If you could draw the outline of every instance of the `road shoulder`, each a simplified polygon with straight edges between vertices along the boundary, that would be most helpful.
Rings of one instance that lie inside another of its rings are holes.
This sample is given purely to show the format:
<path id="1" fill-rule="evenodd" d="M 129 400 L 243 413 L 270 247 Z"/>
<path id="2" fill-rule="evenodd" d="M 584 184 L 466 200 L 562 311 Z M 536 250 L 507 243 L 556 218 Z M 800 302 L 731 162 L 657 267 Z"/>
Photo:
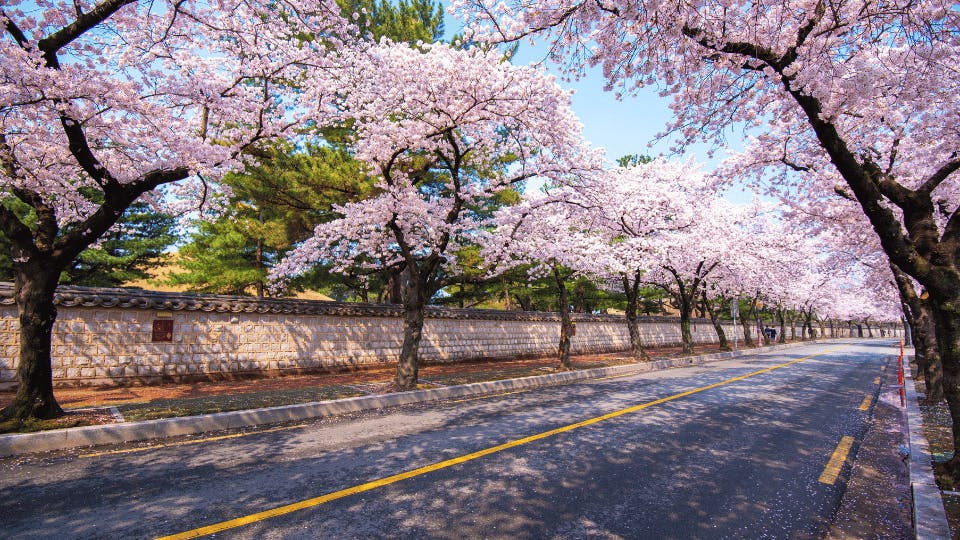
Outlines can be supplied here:
<path id="1" fill-rule="evenodd" d="M 878 394 L 874 395 L 874 401 L 864 438 L 860 443 L 840 505 L 833 519 L 827 538 L 832 539 L 870 538 L 901 539 L 913 538 L 910 484 L 909 472 L 905 460 L 906 441 L 903 434 L 908 430 L 899 401 L 894 362 L 888 364 Z"/>

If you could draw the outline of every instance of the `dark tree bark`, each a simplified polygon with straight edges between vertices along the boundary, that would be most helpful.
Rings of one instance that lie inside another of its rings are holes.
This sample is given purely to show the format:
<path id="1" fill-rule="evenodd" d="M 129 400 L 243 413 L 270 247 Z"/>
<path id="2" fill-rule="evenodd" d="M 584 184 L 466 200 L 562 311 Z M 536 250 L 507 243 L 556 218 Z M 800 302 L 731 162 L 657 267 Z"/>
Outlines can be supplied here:
<path id="1" fill-rule="evenodd" d="M 417 357 L 422 336 L 427 298 L 425 287 L 416 265 L 408 263 L 402 276 L 402 294 L 404 318 L 404 334 L 395 377 L 395 385 L 402 390 L 413 390 L 417 388 L 419 362 Z"/>
<path id="2" fill-rule="evenodd" d="M 36 215 L 36 225 L 27 228 L 10 209 L 0 206 L 0 227 L 11 243 L 13 260 L 19 261 L 14 287 L 20 322 L 20 348 L 18 368 L 18 392 L 13 402 L 0 412 L 0 418 L 22 420 L 29 418 L 50 418 L 60 415 L 62 411 L 53 396 L 52 367 L 52 329 L 57 313 L 54 302 L 56 285 L 62 271 L 85 249 L 94 243 L 114 225 L 128 207 L 141 195 L 163 184 L 186 178 L 188 171 L 184 169 L 153 171 L 128 184 L 120 184 L 103 169 L 104 201 L 94 213 L 84 220 L 61 228 L 57 220 L 56 210 L 37 193 L 19 188 L 12 190 L 17 197 L 32 207 Z M 7 147 L 4 138 L 0 134 L 0 148 Z M 4 152 L 9 157 L 13 152 Z"/>
<path id="3" fill-rule="evenodd" d="M 718 318 L 710 300 L 707 297 L 705 290 L 701 292 L 701 301 L 704 308 L 709 317 L 718 337 L 718 348 L 722 351 L 730 351 L 731 349 L 726 337 L 725 332 Z"/>
<path id="4" fill-rule="evenodd" d="M 397 268 L 389 268 L 384 271 L 385 278 L 383 294 L 381 296 L 390 304 L 403 304 L 403 281 L 402 270 Z"/>
<path id="5" fill-rule="evenodd" d="M 682 345 L 683 352 L 687 354 L 692 354 L 694 350 L 691 329 L 691 312 L 681 306 L 680 313 L 680 322 Z"/>
<path id="6" fill-rule="evenodd" d="M 15 292 L 19 315 L 20 329 L 20 346 L 18 372 L 19 386 L 13 403 L 3 411 L 3 417 L 20 419 L 31 418 L 49 419 L 62 415 L 62 411 L 53 394 L 51 348 L 52 328 L 58 314 L 54 302 L 54 296 L 60 272 L 45 270 L 26 263 L 20 270 L 15 279 Z"/>
<path id="7" fill-rule="evenodd" d="M 913 343 L 915 350 L 915 361 L 923 377 L 926 387 L 927 401 L 931 403 L 938 403 L 944 398 L 943 373 L 939 346 L 936 333 L 936 322 L 929 302 L 921 298 L 917 293 L 910 278 L 895 265 L 891 264 L 891 268 L 904 309 L 904 316 L 911 320 Z"/>
<path id="8" fill-rule="evenodd" d="M 942 382 L 943 390 L 952 418 L 953 440 L 954 448 L 960 448 L 960 362 L 947 362 L 945 358 L 960 358 L 960 304 L 946 303 L 934 304 L 934 316 L 936 323 L 936 334 L 942 361 L 943 375 Z M 960 461 L 956 455 L 943 465 L 954 478 L 960 478 Z"/>
<path id="9" fill-rule="evenodd" d="M 579 313 L 583 313 L 587 312 L 586 299 L 586 292 L 584 283 L 582 281 L 578 281 L 575 285 L 574 294 L 575 301 L 574 302 L 574 312 Z"/>
<path id="10" fill-rule="evenodd" d="M 749 317 L 741 317 L 741 320 L 740 320 L 743 332 L 744 342 L 745 347 L 750 348 L 754 347 L 755 345 L 750 332 L 750 326 L 754 323 L 748 321 Z"/>
<path id="11" fill-rule="evenodd" d="M 673 297 L 679 311 L 680 328 L 681 332 L 682 349 L 685 354 L 692 354 L 694 350 L 691 329 L 691 317 L 697 298 L 702 277 L 697 277 L 688 284 L 674 268 L 665 267 L 674 279 L 675 291 L 669 288 L 666 289 Z M 704 263 L 700 262 L 695 275 L 700 276 Z"/>
<path id="12" fill-rule="evenodd" d="M 553 266 L 553 273 L 559 292 L 559 312 L 561 319 L 560 339 L 558 351 L 560 368 L 564 370 L 570 370 L 570 360 L 571 338 L 573 331 L 573 325 L 570 314 L 570 308 L 568 296 L 565 284 L 565 279 L 557 266 Z"/>
<path id="13" fill-rule="evenodd" d="M 639 293 L 641 274 L 638 270 L 635 274 L 632 279 L 625 274 L 621 275 L 624 292 L 627 298 L 626 312 L 625 312 L 633 356 L 638 361 L 648 361 L 650 356 L 645 352 L 639 330 L 638 317 Z"/>
<path id="14" fill-rule="evenodd" d="M 786 343 L 786 318 L 783 307 L 779 307 L 776 312 L 779 324 L 779 332 L 777 338 L 778 343 Z"/>

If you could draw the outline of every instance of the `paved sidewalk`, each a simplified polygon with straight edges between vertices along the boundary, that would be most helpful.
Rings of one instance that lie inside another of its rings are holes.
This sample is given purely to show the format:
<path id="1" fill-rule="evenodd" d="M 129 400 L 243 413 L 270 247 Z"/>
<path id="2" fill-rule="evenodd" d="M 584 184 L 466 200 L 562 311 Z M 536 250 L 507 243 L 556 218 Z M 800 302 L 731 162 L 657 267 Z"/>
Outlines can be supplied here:
<path id="1" fill-rule="evenodd" d="M 868 429 L 852 463 L 851 472 L 840 507 L 835 515 L 827 539 L 914 539 L 912 523 L 912 504 L 909 475 L 902 448 L 906 445 L 906 426 L 899 400 L 896 372 L 896 358 L 888 362 L 879 392 L 874 397 L 874 403 L 870 411 L 871 417 Z"/>

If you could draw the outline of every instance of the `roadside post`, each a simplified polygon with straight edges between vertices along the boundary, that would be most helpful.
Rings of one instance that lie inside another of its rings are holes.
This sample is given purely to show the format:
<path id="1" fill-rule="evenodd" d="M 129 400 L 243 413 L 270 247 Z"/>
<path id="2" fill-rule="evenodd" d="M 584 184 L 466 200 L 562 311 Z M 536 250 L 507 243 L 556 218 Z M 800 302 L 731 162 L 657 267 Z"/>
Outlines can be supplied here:
<path id="1" fill-rule="evenodd" d="M 738 350 L 737 349 L 737 318 L 739 314 L 739 298 L 735 298 L 731 303 L 731 313 L 733 320 L 733 329 L 734 351 Z"/>
<path id="2" fill-rule="evenodd" d="M 905 396 L 905 386 L 904 375 L 903 360 L 904 352 L 903 345 L 904 343 L 902 339 L 899 341 L 900 349 L 898 360 L 898 379 L 901 407 L 905 407 L 906 403 Z"/>

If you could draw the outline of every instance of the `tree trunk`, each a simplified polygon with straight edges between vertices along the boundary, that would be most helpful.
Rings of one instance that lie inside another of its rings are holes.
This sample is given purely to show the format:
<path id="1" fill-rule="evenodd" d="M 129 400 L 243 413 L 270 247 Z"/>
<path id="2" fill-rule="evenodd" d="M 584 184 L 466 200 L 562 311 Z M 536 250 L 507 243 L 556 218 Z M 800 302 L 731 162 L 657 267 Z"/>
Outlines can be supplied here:
<path id="1" fill-rule="evenodd" d="M 395 378 L 395 385 L 402 390 L 415 390 L 418 382 L 418 350 L 421 339 L 425 315 L 426 297 L 423 285 L 420 281 L 420 277 L 414 265 L 408 264 L 401 277 L 397 275 L 398 281 L 402 281 L 402 294 L 404 318 L 404 335 Z"/>
<path id="2" fill-rule="evenodd" d="M 718 348 L 722 351 L 730 351 L 731 349 L 726 337 L 725 332 L 721 324 L 711 303 L 708 299 L 704 290 L 701 300 L 705 310 L 709 317 L 718 337 Z"/>
<path id="3" fill-rule="evenodd" d="M 256 244 L 255 262 L 258 275 L 262 276 L 262 271 L 264 270 L 263 257 L 263 250 L 264 244 L 263 239 L 258 238 Z M 262 298 L 264 297 L 265 287 L 264 279 L 262 277 L 258 277 L 255 286 L 257 297 Z"/>
<path id="4" fill-rule="evenodd" d="M 867 331 L 867 336 L 868 338 L 872 338 L 874 337 L 871 325 L 870 326 L 869 320 L 865 320 L 864 323 L 866 327 Z"/>
<path id="5" fill-rule="evenodd" d="M 795 327 L 796 316 L 794 315 L 788 317 L 788 321 L 790 326 L 791 340 L 796 340 L 796 325 Z"/>
<path id="6" fill-rule="evenodd" d="M 258 275 L 257 281 L 255 285 L 257 297 L 262 298 L 264 297 L 265 288 L 264 271 L 264 262 L 263 258 L 264 254 L 264 240 L 262 237 L 258 237 L 256 241 L 255 262 Z M 262 231 L 264 222 L 263 213 L 262 209 L 258 207 L 257 216 L 259 225 L 258 234 Z"/>
<path id="7" fill-rule="evenodd" d="M 648 361 L 649 357 L 643 347 L 639 329 L 638 318 L 639 290 L 639 273 L 633 283 L 625 274 L 621 276 L 623 286 L 627 299 L 626 312 L 625 312 L 633 356 L 638 361 Z"/>
<path id="8" fill-rule="evenodd" d="M 363 281 L 359 287 L 358 292 L 361 302 L 365 303 L 369 303 L 369 288 L 367 282 Z"/>
<path id="9" fill-rule="evenodd" d="M 505 279 L 501 279 L 502 286 L 504 295 L 504 306 L 505 310 L 512 310 L 513 308 L 510 292 L 507 284 Z"/>
<path id="10" fill-rule="evenodd" d="M 770 345 L 770 339 L 764 330 L 760 315 L 760 311 L 757 305 L 757 298 L 751 305 L 751 311 L 755 321 L 758 333 L 758 341 L 764 345 Z"/>
<path id="11" fill-rule="evenodd" d="M 573 331 L 573 324 L 570 315 L 570 307 L 566 288 L 563 277 L 558 269 L 554 267 L 553 272 L 559 292 L 559 311 L 561 319 L 560 340 L 558 351 L 560 368 L 564 370 L 570 370 L 570 360 L 571 338 Z"/>
<path id="12" fill-rule="evenodd" d="M 686 302 L 682 302 L 680 309 L 680 322 L 682 345 L 682 349 L 685 354 L 691 354 L 694 352 L 692 335 L 691 330 L 691 318 L 692 306 Z"/>
<path id="13" fill-rule="evenodd" d="M 914 333 L 920 346 L 915 348 L 915 352 L 918 359 L 918 365 L 923 373 L 923 377 L 926 388 L 926 398 L 929 403 L 937 403 L 944 399 L 944 369 L 937 337 L 937 323 L 927 301 L 921 301 L 922 306 L 919 316 L 916 320 Z"/>
<path id="14" fill-rule="evenodd" d="M 583 313 L 587 312 L 585 293 L 585 286 L 582 281 L 578 280 L 575 286 L 574 295 L 575 299 L 574 304 L 574 311 L 577 313 Z"/>
<path id="15" fill-rule="evenodd" d="M 681 277 L 679 273 L 668 267 L 664 267 L 673 275 L 677 290 L 673 297 L 679 311 L 682 351 L 686 354 L 692 354 L 694 350 L 691 329 L 690 320 L 697 297 L 699 285 L 699 280 L 694 280 L 692 284 L 688 286 Z"/>
<path id="16" fill-rule="evenodd" d="M 935 331 L 938 342 L 943 371 L 942 385 L 952 420 L 954 456 L 943 466 L 947 468 L 955 482 L 960 479 L 960 445 L 960 306 L 960 294 L 951 301 L 933 303 L 933 314 L 935 321 Z"/>
<path id="17" fill-rule="evenodd" d="M 399 270 L 394 268 L 384 270 L 385 277 L 384 290 L 382 296 L 388 304 L 404 304 L 403 296 L 404 292 L 403 287 L 403 270 Z"/>
<path id="18" fill-rule="evenodd" d="M 748 317 L 741 317 L 741 325 L 743 330 L 744 346 L 748 348 L 751 348 L 755 346 L 752 338 L 750 332 L 750 326 L 752 323 L 748 321 Z"/>
<path id="19" fill-rule="evenodd" d="M 732 350 L 730 347 L 730 342 L 727 341 L 727 333 L 723 331 L 723 326 L 717 316 L 717 312 L 715 311 L 707 298 L 707 293 L 703 292 L 703 305 L 707 312 L 707 314 L 710 318 L 710 323 L 713 324 L 713 329 L 717 334 L 717 347 L 722 351 L 727 351 Z M 732 331 L 737 332 L 736 327 Z"/>
<path id="20" fill-rule="evenodd" d="M 777 340 L 780 344 L 786 343 L 786 317 L 783 309 L 778 309 L 777 314 L 779 325 L 779 334 Z"/>
<path id="21" fill-rule="evenodd" d="M 14 293 L 18 308 L 20 327 L 20 345 L 18 373 L 19 388 L 13 402 L 0 413 L 0 418 L 22 420 L 30 417 L 48 419 L 61 416 L 63 411 L 54 397 L 51 354 L 52 328 L 57 316 L 54 297 L 60 271 L 36 263 L 20 268 L 15 279 Z"/>

